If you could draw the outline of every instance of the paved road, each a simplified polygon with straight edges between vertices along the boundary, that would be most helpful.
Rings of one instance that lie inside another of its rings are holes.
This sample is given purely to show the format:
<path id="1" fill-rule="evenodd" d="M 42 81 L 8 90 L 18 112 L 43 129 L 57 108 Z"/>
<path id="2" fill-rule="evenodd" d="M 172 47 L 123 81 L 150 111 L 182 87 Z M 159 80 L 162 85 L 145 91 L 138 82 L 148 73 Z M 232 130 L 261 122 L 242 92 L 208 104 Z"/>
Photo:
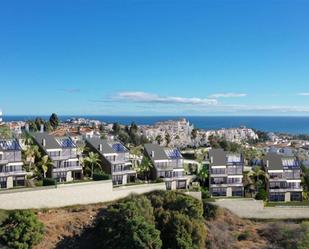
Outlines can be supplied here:
<path id="1" fill-rule="evenodd" d="M 259 201 L 250 199 L 219 199 L 214 203 L 221 207 L 225 208 L 229 210 L 240 217 L 244 218 L 265 219 L 294 219 L 309 218 L 309 207 L 264 207 L 263 201 Z"/>

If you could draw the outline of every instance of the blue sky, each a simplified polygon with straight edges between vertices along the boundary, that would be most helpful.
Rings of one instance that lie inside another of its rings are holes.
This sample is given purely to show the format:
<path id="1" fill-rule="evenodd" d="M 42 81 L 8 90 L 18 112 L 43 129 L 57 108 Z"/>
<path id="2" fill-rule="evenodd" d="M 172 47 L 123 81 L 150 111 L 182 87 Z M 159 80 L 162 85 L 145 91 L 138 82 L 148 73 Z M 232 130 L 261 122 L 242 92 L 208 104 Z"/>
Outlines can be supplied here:
<path id="1" fill-rule="evenodd" d="M 183 1 L 179 0 L 85 1 L 77 0 L 67 1 L 17 1 L 13 0 L 0 2 L 0 107 L 5 114 L 47 114 L 54 112 L 61 114 L 152 115 L 309 115 L 309 1 L 305 0 L 260 0 L 256 1 L 226 0 L 199 0 Z"/>

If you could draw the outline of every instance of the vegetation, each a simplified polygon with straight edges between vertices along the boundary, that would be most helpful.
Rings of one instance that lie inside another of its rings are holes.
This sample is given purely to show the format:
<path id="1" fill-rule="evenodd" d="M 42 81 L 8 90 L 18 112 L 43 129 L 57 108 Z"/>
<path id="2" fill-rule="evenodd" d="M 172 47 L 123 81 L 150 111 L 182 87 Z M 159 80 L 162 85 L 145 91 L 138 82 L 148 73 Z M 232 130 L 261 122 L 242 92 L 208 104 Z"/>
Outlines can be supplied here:
<path id="1" fill-rule="evenodd" d="M 98 153 L 90 152 L 89 153 L 83 160 L 83 164 L 84 163 L 86 167 L 85 170 L 85 174 L 88 175 L 89 173 L 89 168 L 91 173 L 91 178 L 93 178 L 94 170 L 95 168 L 99 168 L 101 167 L 100 163 L 101 161 Z"/>
<path id="2" fill-rule="evenodd" d="M 41 160 L 38 165 L 39 167 L 39 168 L 43 174 L 43 179 L 46 178 L 46 175 L 48 171 L 53 165 L 52 161 L 51 160 L 48 156 L 49 155 L 46 155 L 42 157 Z"/>
<path id="3" fill-rule="evenodd" d="M 43 181 L 43 186 L 52 186 L 57 184 L 56 180 L 51 178 L 44 178 Z"/>
<path id="4" fill-rule="evenodd" d="M 8 217 L 3 223 L 0 228 L 0 238 L 2 242 L 8 246 L 13 249 L 30 249 L 34 246 L 38 244 L 43 238 L 44 232 L 44 228 L 43 223 L 39 222 L 35 214 L 31 211 L 18 211 L 10 213 Z"/>
<path id="5" fill-rule="evenodd" d="M 99 234 L 97 244 L 99 248 L 111 248 L 126 249 L 124 248 L 157 249 L 164 248 L 195 249 L 204 248 L 205 244 L 206 232 L 203 220 L 203 206 L 201 202 L 191 197 L 178 193 L 170 191 L 158 191 L 142 196 L 132 196 L 108 207 L 105 213 L 98 223 L 97 228 Z"/>
<path id="6" fill-rule="evenodd" d="M 7 139 L 12 137 L 12 133 L 9 127 L 9 126 L 2 124 L 4 125 L 0 125 L 0 138 Z"/>
<path id="7" fill-rule="evenodd" d="M 120 141 L 126 145 L 130 145 L 137 146 L 142 145 L 149 142 L 147 138 L 143 135 L 141 135 L 137 126 L 133 121 L 130 126 L 123 127 L 116 123 L 113 124 L 113 133 Z"/>
<path id="8" fill-rule="evenodd" d="M 209 143 L 211 147 L 216 149 L 221 148 L 225 150 L 226 151 L 234 152 L 238 152 L 241 151 L 242 147 L 240 144 L 232 142 L 230 142 L 224 139 L 220 138 L 216 136 L 211 135 L 210 137 L 209 135 Z"/>
<path id="9" fill-rule="evenodd" d="M 58 118 L 57 114 L 53 113 L 52 114 L 49 119 L 49 122 L 53 129 L 55 129 L 59 126 L 60 122 L 59 118 Z"/>
<path id="10" fill-rule="evenodd" d="M 135 167 L 137 174 L 139 174 L 144 180 L 148 180 L 149 178 L 150 172 L 153 167 L 152 163 L 148 157 L 146 156 L 144 156 L 140 164 L 138 164 L 136 168 Z"/>
<path id="11" fill-rule="evenodd" d="M 95 181 L 106 180 L 111 179 L 111 176 L 103 172 L 94 172 L 93 176 L 93 180 Z"/>

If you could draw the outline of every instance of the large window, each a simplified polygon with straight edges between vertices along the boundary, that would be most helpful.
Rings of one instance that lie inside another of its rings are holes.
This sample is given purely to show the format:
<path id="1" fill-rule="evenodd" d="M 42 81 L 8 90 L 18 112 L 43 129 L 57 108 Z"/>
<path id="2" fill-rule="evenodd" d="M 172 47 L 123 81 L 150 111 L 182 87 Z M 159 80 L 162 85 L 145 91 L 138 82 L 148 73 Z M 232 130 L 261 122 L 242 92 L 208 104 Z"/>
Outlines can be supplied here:
<path id="1" fill-rule="evenodd" d="M 212 195 L 215 196 L 226 196 L 226 188 L 212 188 L 211 191 Z"/>
<path id="2" fill-rule="evenodd" d="M 212 168 L 211 170 L 211 174 L 225 174 L 226 173 L 226 169 L 224 168 Z"/>
<path id="3" fill-rule="evenodd" d="M 271 193 L 269 196 L 269 200 L 272 201 L 285 201 L 285 194 L 283 193 Z"/>
<path id="4" fill-rule="evenodd" d="M 114 185 L 118 185 L 122 184 L 123 180 L 123 176 L 121 175 L 116 175 L 112 177 L 112 180 Z"/>

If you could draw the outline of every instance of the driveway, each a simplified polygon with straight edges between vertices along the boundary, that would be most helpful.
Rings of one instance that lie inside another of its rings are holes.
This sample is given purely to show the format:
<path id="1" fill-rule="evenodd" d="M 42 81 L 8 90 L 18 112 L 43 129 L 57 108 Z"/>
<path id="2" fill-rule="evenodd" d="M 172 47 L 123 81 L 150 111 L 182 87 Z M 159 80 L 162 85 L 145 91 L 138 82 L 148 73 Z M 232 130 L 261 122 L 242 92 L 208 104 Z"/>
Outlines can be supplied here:
<path id="1" fill-rule="evenodd" d="M 309 207 L 264 207 L 264 202 L 252 199 L 219 199 L 215 201 L 215 205 L 225 208 L 229 210 L 238 216 L 242 218 L 265 219 L 298 219 L 309 218 Z"/>

